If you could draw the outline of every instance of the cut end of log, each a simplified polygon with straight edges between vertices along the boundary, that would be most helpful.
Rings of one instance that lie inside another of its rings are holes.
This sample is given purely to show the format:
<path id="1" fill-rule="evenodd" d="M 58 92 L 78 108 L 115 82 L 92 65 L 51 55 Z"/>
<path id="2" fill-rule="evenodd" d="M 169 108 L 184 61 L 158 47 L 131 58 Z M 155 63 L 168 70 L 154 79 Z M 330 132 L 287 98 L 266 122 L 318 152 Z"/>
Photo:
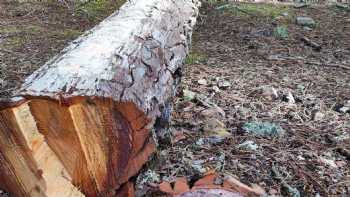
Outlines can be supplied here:
<path id="1" fill-rule="evenodd" d="M 17 196 L 116 196 L 115 191 L 128 181 L 130 177 L 136 175 L 146 161 L 155 150 L 155 144 L 150 130 L 155 124 L 156 130 L 169 120 L 171 107 L 170 102 L 180 81 L 182 66 L 189 51 L 192 33 L 198 13 L 199 0 L 136 0 L 125 3 L 120 10 L 74 41 L 59 54 L 27 78 L 17 94 L 26 98 L 0 101 L 0 187 Z M 124 191 L 132 193 L 128 186 Z"/>
<path id="2" fill-rule="evenodd" d="M 155 150 L 155 146 L 149 126 L 150 120 L 133 103 L 123 102 L 116 102 L 110 99 L 75 97 L 63 103 L 57 101 L 40 98 L 33 98 L 0 111 L 0 162 L 0 187 L 5 189 L 18 196 L 94 196 L 102 194 L 107 196 L 114 195 L 115 190 L 137 173 Z M 2 177 L 6 177 L 6 181 L 1 180 Z"/>

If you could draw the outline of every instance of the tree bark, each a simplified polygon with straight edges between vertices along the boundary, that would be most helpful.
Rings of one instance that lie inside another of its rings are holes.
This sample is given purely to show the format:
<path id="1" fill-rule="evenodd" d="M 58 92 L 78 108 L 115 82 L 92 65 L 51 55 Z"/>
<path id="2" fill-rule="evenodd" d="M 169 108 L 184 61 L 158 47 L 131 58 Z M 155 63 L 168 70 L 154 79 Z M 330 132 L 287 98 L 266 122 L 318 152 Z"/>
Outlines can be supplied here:
<path id="1" fill-rule="evenodd" d="M 0 101 L 0 187 L 18 196 L 117 196 L 116 190 L 138 172 L 155 150 L 155 142 L 151 131 L 157 119 L 167 119 L 169 115 L 169 106 L 181 77 L 181 69 L 190 46 L 192 32 L 198 12 L 199 0 L 133 0 L 126 3 L 119 10 L 95 27 L 73 42 L 59 54 L 30 76 L 18 92 L 18 98 L 8 101 Z"/>

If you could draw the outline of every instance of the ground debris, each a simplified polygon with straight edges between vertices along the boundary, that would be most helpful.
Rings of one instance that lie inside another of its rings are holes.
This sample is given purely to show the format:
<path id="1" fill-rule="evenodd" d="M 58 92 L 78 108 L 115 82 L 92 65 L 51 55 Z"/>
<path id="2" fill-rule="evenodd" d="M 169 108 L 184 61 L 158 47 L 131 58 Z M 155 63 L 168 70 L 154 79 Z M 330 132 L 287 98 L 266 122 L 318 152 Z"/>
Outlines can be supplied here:
<path id="1" fill-rule="evenodd" d="M 249 140 L 247 141 L 246 141 L 238 145 L 238 148 L 240 148 L 250 151 L 256 151 L 258 149 L 258 145 L 254 143 L 256 142 Z"/>
<path id="2" fill-rule="evenodd" d="M 285 132 L 283 128 L 280 126 L 276 124 L 268 122 L 248 122 L 243 125 L 243 128 L 245 131 L 254 135 L 268 136 L 275 137 L 279 137 L 283 135 L 284 135 Z"/>

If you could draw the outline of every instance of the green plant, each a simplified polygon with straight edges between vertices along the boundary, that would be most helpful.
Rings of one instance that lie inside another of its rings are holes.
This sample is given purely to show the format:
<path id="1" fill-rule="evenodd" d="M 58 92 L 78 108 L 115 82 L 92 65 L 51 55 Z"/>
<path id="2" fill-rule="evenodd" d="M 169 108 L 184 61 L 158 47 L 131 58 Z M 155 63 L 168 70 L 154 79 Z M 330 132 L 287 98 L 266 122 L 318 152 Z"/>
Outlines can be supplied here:
<path id="1" fill-rule="evenodd" d="M 278 38 L 282 38 L 283 39 L 288 37 L 288 30 L 286 26 L 279 26 L 275 28 L 274 32 L 274 36 Z"/>
<path id="2" fill-rule="evenodd" d="M 238 4 L 228 4 L 217 7 L 218 10 L 221 10 L 235 14 L 240 14 L 256 16 L 263 16 L 268 17 L 275 18 L 279 16 L 283 13 L 289 11 L 289 8 L 286 6 L 277 5 L 269 4 L 257 4 L 245 3 L 242 3 Z"/>
<path id="3" fill-rule="evenodd" d="M 97 20 L 101 20 L 105 17 L 105 13 L 109 13 L 109 11 L 113 11 L 120 7 L 126 0 L 91 0 L 86 2 L 78 4 L 75 9 L 75 13 L 79 15 L 87 17 L 88 19 L 92 21 Z"/>

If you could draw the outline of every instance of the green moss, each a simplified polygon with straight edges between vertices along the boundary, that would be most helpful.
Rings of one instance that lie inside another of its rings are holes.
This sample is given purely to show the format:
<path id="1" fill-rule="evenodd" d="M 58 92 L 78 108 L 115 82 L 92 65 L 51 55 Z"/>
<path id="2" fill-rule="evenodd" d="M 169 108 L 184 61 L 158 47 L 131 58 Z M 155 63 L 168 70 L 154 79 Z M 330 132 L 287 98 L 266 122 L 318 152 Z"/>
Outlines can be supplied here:
<path id="1" fill-rule="evenodd" d="M 208 59 L 206 55 L 194 52 L 191 52 L 187 57 L 185 63 L 190 65 L 195 64 L 202 63 L 206 63 Z"/>
<path id="2" fill-rule="evenodd" d="M 75 13 L 81 16 L 86 17 L 87 17 L 88 20 L 92 21 L 101 20 L 106 17 L 106 15 L 114 11 L 122 5 L 127 0 L 91 0 L 86 3 L 82 3 L 77 6 L 75 10 Z"/>
<path id="3" fill-rule="evenodd" d="M 278 137 L 283 135 L 285 133 L 284 129 L 280 126 L 276 124 L 268 122 L 256 122 L 252 121 L 254 122 L 248 122 L 243 125 L 243 129 L 247 132 L 253 134 L 253 135 L 266 136 Z"/>

